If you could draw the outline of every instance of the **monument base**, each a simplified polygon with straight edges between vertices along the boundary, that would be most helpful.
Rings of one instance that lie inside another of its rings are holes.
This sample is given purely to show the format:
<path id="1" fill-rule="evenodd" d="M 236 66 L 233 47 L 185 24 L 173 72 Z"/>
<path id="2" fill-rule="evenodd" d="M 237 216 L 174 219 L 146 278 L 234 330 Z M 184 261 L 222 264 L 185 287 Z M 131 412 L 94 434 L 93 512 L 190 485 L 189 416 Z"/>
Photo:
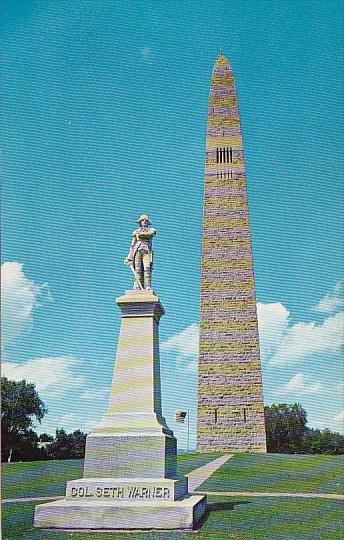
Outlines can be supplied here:
<path id="1" fill-rule="evenodd" d="M 36 506 L 34 526 L 42 528 L 78 529 L 100 530 L 104 529 L 108 530 L 123 529 L 127 530 L 144 529 L 195 529 L 206 512 L 206 496 L 191 495 L 181 500 L 141 501 L 104 501 L 89 501 L 61 500 Z"/>

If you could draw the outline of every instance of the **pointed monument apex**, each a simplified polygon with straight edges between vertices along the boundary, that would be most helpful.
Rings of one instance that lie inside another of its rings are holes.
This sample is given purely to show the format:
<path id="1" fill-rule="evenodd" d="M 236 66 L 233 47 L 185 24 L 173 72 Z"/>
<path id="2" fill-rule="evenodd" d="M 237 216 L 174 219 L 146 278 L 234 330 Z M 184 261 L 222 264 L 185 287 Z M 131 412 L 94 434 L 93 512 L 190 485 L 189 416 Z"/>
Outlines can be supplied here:
<path id="1" fill-rule="evenodd" d="M 229 60 L 228 59 L 223 52 L 219 52 L 221 53 L 217 56 L 214 66 L 214 69 L 222 65 L 226 65 L 230 66 Z"/>

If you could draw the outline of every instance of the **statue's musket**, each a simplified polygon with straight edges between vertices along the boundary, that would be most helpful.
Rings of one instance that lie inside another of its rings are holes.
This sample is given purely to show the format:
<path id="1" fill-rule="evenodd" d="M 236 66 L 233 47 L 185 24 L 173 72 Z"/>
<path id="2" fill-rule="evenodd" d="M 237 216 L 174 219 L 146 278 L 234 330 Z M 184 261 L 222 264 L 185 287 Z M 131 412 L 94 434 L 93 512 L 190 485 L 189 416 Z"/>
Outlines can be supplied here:
<path id="1" fill-rule="evenodd" d="M 135 279 L 139 286 L 142 291 L 143 289 L 143 287 L 138 277 L 132 264 L 129 265 L 135 277 Z"/>

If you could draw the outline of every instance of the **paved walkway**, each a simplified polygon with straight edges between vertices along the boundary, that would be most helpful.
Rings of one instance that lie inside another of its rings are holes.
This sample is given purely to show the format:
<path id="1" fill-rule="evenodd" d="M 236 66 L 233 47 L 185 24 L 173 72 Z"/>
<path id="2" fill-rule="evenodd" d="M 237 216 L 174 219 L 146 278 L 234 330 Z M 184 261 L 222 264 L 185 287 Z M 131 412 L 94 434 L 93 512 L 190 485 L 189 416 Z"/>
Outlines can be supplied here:
<path id="1" fill-rule="evenodd" d="M 284 493 L 270 492 L 272 493 L 264 492 L 221 492 L 201 491 L 197 490 L 196 494 L 204 494 L 218 496 L 236 497 L 240 496 L 251 497 L 272 497 L 307 498 L 320 498 L 338 500 L 344 500 L 344 495 L 339 494 L 323 493 Z M 35 497 L 11 498 L 2 500 L 2 503 L 15 503 L 39 501 L 45 501 L 63 499 L 64 496 L 44 496 L 40 497 Z"/>
<path id="2" fill-rule="evenodd" d="M 232 457 L 233 457 L 233 454 L 228 454 L 218 458 L 195 470 L 187 474 L 186 475 L 189 481 L 189 491 L 193 491 L 209 478 L 212 474 Z"/>
<path id="3" fill-rule="evenodd" d="M 27 502 L 37 501 L 52 500 L 64 499 L 64 496 L 41 496 L 39 497 L 30 497 L 12 498 L 4 499 L 3 498 L 2 503 L 8 503 Z"/>
<path id="4" fill-rule="evenodd" d="M 224 492 L 201 491 L 197 490 L 197 494 L 203 494 L 219 496 L 237 496 L 260 497 L 283 497 L 306 498 L 320 498 L 331 499 L 344 500 L 344 495 L 339 494 L 325 493 L 295 493 L 261 492 L 240 492 L 236 491 L 232 492 Z"/>

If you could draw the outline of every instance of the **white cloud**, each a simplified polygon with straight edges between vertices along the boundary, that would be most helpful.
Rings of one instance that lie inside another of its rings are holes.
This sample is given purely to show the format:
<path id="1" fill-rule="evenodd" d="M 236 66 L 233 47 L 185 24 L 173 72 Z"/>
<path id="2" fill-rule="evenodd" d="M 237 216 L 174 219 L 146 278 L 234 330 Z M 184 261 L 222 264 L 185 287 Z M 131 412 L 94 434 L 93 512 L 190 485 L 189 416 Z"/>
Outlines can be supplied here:
<path id="1" fill-rule="evenodd" d="M 298 373 L 293 376 L 285 385 L 276 391 L 277 394 L 296 394 L 301 397 L 307 394 L 316 394 L 322 391 L 325 387 L 319 382 L 311 383 L 309 379 L 303 373 Z"/>
<path id="2" fill-rule="evenodd" d="M 335 416 L 334 416 L 332 420 L 335 422 L 344 422 L 344 410 L 342 411 L 338 414 Z"/>
<path id="3" fill-rule="evenodd" d="M 290 321 L 290 314 L 283 304 L 279 303 L 271 303 L 269 304 L 257 303 L 257 312 L 259 329 L 260 345 L 262 357 L 264 359 L 271 358 L 276 352 L 280 346 L 287 332 Z"/>
<path id="4" fill-rule="evenodd" d="M 98 389 L 86 389 L 80 396 L 81 399 L 88 400 L 88 401 L 99 400 L 100 397 L 104 397 L 108 395 L 109 393 L 109 388 L 102 388 Z"/>
<path id="5" fill-rule="evenodd" d="M 330 429 L 335 432 L 343 433 L 344 431 L 344 410 L 343 410 L 332 418 L 330 422 Z"/>
<path id="6" fill-rule="evenodd" d="M 188 357 L 197 357 L 199 349 L 199 325 L 194 323 L 187 327 L 179 333 L 173 336 L 166 341 L 161 344 L 161 350 L 165 351 L 169 351 L 173 350 L 177 352 L 179 356 Z"/>
<path id="7" fill-rule="evenodd" d="M 313 321 L 291 324 L 290 313 L 282 303 L 274 303 L 268 304 L 258 303 L 257 307 L 261 353 L 263 361 L 269 364 L 281 367 L 301 362 L 316 355 L 338 354 L 344 342 L 344 311 L 327 318 L 319 325 Z M 199 327 L 195 322 L 160 345 L 162 351 L 173 351 L 176 356 L 177 366 L 182 366 L 189 371 L 196 371 L 199 351 Z"/>
<path id="8" fill-rule="evenodd" d="M 290 315 L 287 309 L 281 303 L 266 304 L 258 303 L 257 307 L 261 350 L 263 361 L 270 363 L 272 365 L 282 366 L 300 362 L 305 359 L 316 355 L 323 354 L 338 353 L 344 341 L 344 311 L 327 318 L 320 324 L 316 324 L 315 321 L 292 324 L 290 320 Z"/>
<path id="9" fill-rule="evenodd" d="M 82 387 L 86 381 L 84 377 L 79 374 L 81 365 L 81 361 L 74 357 L 66 356 L 60 357 L 46 357 L 29 360 L 21 364 L 16 364 L 9 362 L 4 362 L 2 366 L 2 375 L 16 381 L 24 379 L 28 382 L 34 383 L 38 392 L 41 396 L 43 400 L 49 402 L 49 400 L 59 398 L 67 394 L 73 389 Z"/>
<path id="10" fill-rule="evenodd" d="M 40 304 L 38 299 L 47 298 L 51 299 L 48 284 L 39 285 L 25 276 L 23 269 L 23 264 L 18 262 L 4 262 L 1 267 L 1 287 L 2 307 L 1 311 L 2 315 L 2 338 L 3 348 L 21 337 L 31 331 L 33 324 L 33 312 Z"/>
<path id="11" fill-rule="evenodd" d="M 199 325 L 194 323 L 193 323 L 180 332 L 161 344 L 161 351 L 173 351 L 176 356 L 176 362 L 178 366 L 184 368 L 190 372 L 195 372 L 197 369 L 197 365 L 199 349 Z"/>
<path id="12" fill-rule="evenodd" d="M 275 365 L 284 365 L 299 362 L 307 358 L 320 354 L 324 355 L 339 352 L 344 340 L 343 327 L 344 329 L 344 311 L 333 316 L 327 318 L 323 323 L 318 325 L 314 322 L 307 323 L 301 322 L 289 327 L 282 341 L 280 346 L 271 360 L 271 363 Z"/>
<path id="13" fill-rule="evenodd" d="M 141 56 L 143 59 L 143 60 L 147 61 L 151 60 L 153 56 L 152 49 L 149 47 L 146 46 L 142 48 L 140 52 L 141 52 Z"/>
<path id="14" fill-rule="evenodd" d="M 314 311 L 326 313 L 333 313 L 344 308 L 344 282 L 342 281 L 337 283 L 331 291 L 321 299 L 318 303 L 313 309 Z"/>

